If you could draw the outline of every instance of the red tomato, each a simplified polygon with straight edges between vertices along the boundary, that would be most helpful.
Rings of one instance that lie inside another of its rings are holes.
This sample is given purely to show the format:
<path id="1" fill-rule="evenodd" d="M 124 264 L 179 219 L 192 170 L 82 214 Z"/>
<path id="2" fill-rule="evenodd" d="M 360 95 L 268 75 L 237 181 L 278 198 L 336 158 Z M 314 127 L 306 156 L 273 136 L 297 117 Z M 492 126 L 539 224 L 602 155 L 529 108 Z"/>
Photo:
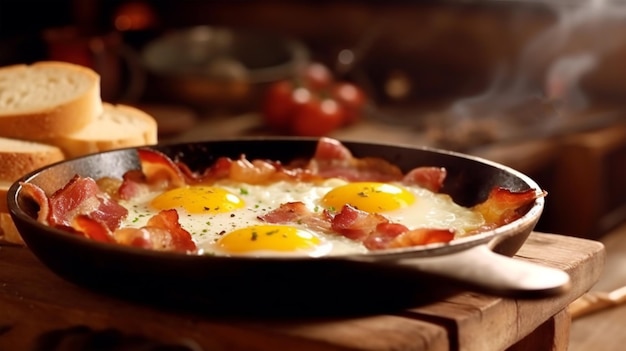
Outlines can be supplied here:
<path id="1" fill-rule="evenodd" d="M 272 84 L 268 89 L 262 107 L 262 115 L 265 122 L 270 128 L 280 131 L 289 131 L 294 113 L 298 106 L 307 102 L 311 99 L 311 94 L 306 88 L 296 88 L 293 82 L 285 80 Z"/>
<path id="2" fill-rule="evenodd" d="M 298 136 L 323 136 L 331 132 L 341 126 L 343 122 L 343 108 L 335 101 L 331 99 L 326 99 L 313 98 L 309 102 L 302 105 L 297 110 L 292 123 L 292 133 Z"/>
<path id="3" fill-rule="evenodd" d="M 320 63 L 315 62 L 308 65 L 292 80 L 287 80 L 274 83 L 268 88 L 262 107 L 262 112 L 265 123 L 271 128 L 284 133 L 288 132 L 299 136 L 320 136 L 325 135 L 342 126 L 354 123 L 361 118 L 367 100 L 364 92 L 354 84 L 347 82 L 335 82 L 333 75 L 328 67 Z"/>
<path id="4" fill-rule="evenodd" d="M 313 62 L 305 67 L 302 73 L 302 77 L 305 85 L 313 91 L 319 91 L 330 87 L 334 80 L 333 74 L 329 68 L 323 64 L 318 62 Z"/>
<path id="5" fill-rule="evenodd" d="M 332 97 L 340 103 L 344 108 L 344 125 L 353 124 L 362 118 L 367 99 L 365 92 L 360 88 L 354 84 L 347 82 L 336 82 L 332 88 Z"/>

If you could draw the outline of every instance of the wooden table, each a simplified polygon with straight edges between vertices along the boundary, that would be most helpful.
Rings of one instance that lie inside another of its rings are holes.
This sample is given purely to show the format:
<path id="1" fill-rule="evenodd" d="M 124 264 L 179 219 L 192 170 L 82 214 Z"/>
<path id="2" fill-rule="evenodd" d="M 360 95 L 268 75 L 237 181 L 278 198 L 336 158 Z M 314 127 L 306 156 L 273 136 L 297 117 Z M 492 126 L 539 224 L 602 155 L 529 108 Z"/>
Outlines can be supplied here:
<path id="1" fill-rule="evenodd" d="M 86 341 L 124 345 L 135 343 L 177 345 L 190 351 L 239 350 L 413 350 L 445 351 L 450 350 L 484 351 L 497 350 L 567 350 L 570 322 L 566 306 L 592 287 L 601 274 L 605 257 L 604 245 L 596 241 L 552 234 L 532 233 L 516 257 L 565 270 L 572 276 L 573 288 L 559 297 L 534 300 L 513 300 L 482 295 L 470 292 L 462 292 L 438 301 L 384 314 L 341 317 L 275 319 L 231 318 L 191 315 L 165 311 L 98 294 L 62 280 L 41 264 L 26 247 L 0 245 L 0 350 L 35 350 L 34 345 L 56 337 L 67 347 L 54 350 L 85 350 L 76 346 Z M 125 350 L 133 348 L 111 347 L 98 350 Z"/>

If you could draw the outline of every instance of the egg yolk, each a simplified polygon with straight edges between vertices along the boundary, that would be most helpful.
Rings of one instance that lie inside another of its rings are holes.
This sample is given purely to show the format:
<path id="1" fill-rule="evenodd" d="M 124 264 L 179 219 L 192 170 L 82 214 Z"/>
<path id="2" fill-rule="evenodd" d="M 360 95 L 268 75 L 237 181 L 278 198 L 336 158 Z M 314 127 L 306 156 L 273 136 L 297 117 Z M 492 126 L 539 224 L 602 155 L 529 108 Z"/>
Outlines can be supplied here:
<path id="1" fill-rule="evenodd" d="M 154 208 L 162 210 L 176 208 L 184 208 L 187 212 L 195 214 L 214 213 L 220 213 L 229 212 L 244 207 L 244 201 L 237 196 L 221 188 L 208 186 L 189 186 L 170 190 L 159 195 L 152 200 L 149 204 Z"/>
<path id="2" fill-rule="evenodd" d="M 331 209 L 340 210 L 344 205 L 348 204 L 360 210 L 371 213 L 390 211 L 411 205 L 415 200 L 415 196 L 410 192 L 402 187 L 390 184 L 375 182 L 354 182 L 334 188 L 325 195 L 322 200 L 322 205 L 327 208 Z"/>
<path id="3" fill-rule="evenodd" d="M 235 230 L 221 237 L 216 243 L 217 247 L 223 251 L 230 253 L 237 253 L 239 254 L 268 251 L 279 252 L 302 252 L 313 253 L 322 244 L 322 240 L 311 232 L 293 227 L 281 225 L 256 225 Z"/>

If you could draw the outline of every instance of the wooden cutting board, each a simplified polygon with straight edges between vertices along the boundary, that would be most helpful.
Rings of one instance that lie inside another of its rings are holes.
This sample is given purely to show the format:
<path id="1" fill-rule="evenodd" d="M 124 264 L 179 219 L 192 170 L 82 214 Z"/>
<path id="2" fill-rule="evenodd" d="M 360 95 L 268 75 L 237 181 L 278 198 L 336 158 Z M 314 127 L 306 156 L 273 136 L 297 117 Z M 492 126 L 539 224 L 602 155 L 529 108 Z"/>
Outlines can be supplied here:
<path id="1" fill-rule="evenodd" d="M 604 246 L 597 241 L 544 233 L 532 233 L 516 257 L 566 270 L 574 280 L 571 291 L 557 297 L 534 300 L 512 300 L 464 292 L 433 302 L 384 314 L 317 318 L 266 319 L 203 315 L 170 311 L 154 306 L 141 305 L 90 291 L 61 279 L 46 268 L 25 247 L 0 245 L 0 350 L 40 350 L 35 347 L 43 345 L 49 350 L 87 350 L 84 346 L 95 343 L 104 348 L 98 350 L 124 350 L 159 345 L 178 345 L 180 350 L 200 351 L 231 350 L 261 351 L 272 350 L 423 350 L 437 351 L 458 350 L 476 351 L 533 349 L 566 350 L 570 318 L 564 308 L 589 289 L 599 278 L 604 263 Z"/>

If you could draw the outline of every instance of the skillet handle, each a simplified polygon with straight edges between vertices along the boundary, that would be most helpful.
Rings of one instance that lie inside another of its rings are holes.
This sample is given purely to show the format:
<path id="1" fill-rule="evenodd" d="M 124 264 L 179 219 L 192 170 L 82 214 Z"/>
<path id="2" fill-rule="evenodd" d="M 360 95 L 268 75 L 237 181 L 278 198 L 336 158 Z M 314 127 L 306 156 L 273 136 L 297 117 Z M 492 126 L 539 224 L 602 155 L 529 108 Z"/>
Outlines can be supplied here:
<path id="1" fill-rule="evenodd" d="M 434 257 L 407 259 L 403 259 L 393 262 L 396 264 L 460 284 L 474 291 L 503 297 L 522 298 L 542 298 L 558 295 L 566 292 L 571 286 L 569 274 L 561 270 L 522 260 L 509 257 L 495 253 L 486 245 L 479 245 L 468 249 L 453 253 Z"/>

